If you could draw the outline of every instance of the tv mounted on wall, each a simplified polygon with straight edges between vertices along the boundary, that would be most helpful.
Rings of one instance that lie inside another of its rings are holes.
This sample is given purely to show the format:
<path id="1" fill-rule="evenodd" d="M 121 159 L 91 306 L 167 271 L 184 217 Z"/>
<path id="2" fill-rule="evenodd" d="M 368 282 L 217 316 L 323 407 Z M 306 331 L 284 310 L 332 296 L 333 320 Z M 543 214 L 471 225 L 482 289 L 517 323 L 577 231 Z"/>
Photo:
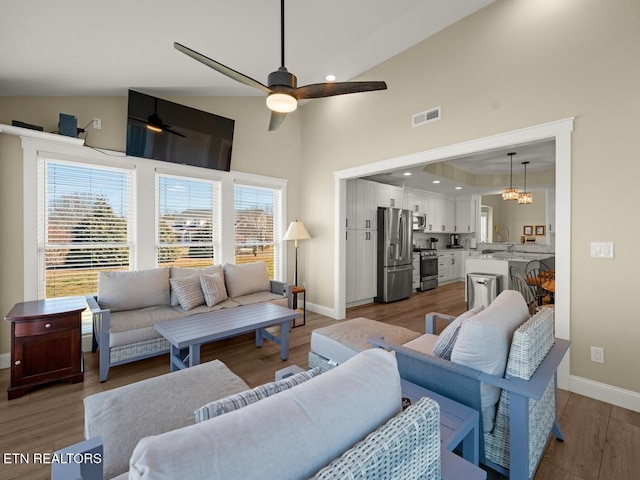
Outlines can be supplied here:
<path id="1" fill-rule="evenodd" d="M 226 171 L 230 170 L 234 125 L 234 120 L 164 100 L 129 89 L 126 143 L 126 155 Z"/>

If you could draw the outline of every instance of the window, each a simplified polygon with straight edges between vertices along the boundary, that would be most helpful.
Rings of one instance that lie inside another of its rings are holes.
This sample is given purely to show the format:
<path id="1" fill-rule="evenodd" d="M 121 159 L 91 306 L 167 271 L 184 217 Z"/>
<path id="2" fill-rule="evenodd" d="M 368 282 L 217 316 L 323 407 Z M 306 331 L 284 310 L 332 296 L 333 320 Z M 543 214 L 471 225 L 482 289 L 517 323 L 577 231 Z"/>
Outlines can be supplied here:
<path id="1" fill-rule="evenodd" d="M 234 214 L 234 229 L 235 263 L 238 264 L 262 260 L 266 263 L 271 279 L 282 279 L 282 245 L 281 218 L 282 212 L 281 201 L 282 191 L 278 189 L 236 184 L 234 192 L 235 203 Z"/>
<path id="2" fill-rule="evenodd" d="M 484 242 L 482 243 L 488 242 L 488 214 L 486 211 L 482 211 L 480 217 L 480 242 Z"/>
<path id="3" fill-rule="evenodd" d="M 103 167 L 39 158 L 38 163 L 38 226 L 38 298 L 50 298 L 92 294 L 97 292 L 97 279 L 99 270 L 128 270 L 134 262 L 133 234 L 134 214 L 133 170 Z"/>
<path id="4" fill-rule="evenodd" d="M 161 174 L 157 174 L 156 246 L 157 264 L 161 266 L 201 267 L 214 264 L 219 248 L 219 185 L 217 181 L 195 179 Z"/>

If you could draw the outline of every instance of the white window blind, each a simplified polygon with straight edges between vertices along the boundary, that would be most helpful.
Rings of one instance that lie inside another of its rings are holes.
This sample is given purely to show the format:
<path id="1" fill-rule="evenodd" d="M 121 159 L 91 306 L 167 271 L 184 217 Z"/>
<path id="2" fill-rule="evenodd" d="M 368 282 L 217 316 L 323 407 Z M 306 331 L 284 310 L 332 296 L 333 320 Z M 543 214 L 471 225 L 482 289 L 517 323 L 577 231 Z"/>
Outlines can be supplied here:
<path id="1" fill-rule="evenodd" d="M 45 298 L 81 295 L 97 293 L 97 278 L 99 270 L 128 270 L 134 262 L 134 231 L 135 219 L 133 170 L 104 167 L 40 158 L 38 164 L 38 298 Z"/>
<path id="2" fill-rule="evenodd" d="M 265 261 L 271 279 L 282 279 L 282 246 L 281 215 L 282 209 L 281 200 L 282 194 L 281 189 L 260 187 L 248 185 L 236 184 L 234 195 L 235 200 L 234 223 L 235 263 L 239 264 L 255 261 Z"/>
<path id="3" fill-rule="evenodd" d="M 216 264 L 216 253 L 220 247 L 219 208 L 219 181 L 203 180 L 156 173 L 157 184 L 156 193 L 156 248 L 158 265 L 163 266 L 201 267 Z"/>

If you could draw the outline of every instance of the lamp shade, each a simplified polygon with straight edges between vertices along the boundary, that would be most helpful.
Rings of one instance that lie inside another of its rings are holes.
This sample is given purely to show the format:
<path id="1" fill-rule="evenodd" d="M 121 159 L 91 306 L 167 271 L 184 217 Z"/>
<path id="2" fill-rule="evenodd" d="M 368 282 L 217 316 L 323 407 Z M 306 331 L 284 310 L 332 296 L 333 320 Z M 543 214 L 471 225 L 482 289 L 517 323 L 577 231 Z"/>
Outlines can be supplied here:
<path id="1" fill-rule="evenodd" d="M 295 240 L 297 245 L 297 240 L 305 240 L 311 238 L 306 228 L 303 223 L 296 220 L 296 221 L 291 222 L 283 238 L 285 240 Z"/>

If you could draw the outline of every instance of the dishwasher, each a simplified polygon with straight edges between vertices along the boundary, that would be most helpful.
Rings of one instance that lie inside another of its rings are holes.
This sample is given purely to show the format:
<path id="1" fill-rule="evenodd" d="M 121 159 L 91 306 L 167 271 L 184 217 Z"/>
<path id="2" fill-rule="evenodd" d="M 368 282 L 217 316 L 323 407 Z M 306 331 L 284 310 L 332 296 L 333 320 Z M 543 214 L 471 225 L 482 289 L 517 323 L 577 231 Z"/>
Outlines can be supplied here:
<path id="1" fill-rule="evenodd" d="M 467 308 L 470 309 L 482 306 L 487 307 L 496 297 L 502 291 L 502 275 L 497 274 L 479 273 L 469 273 L 467 276 L 467 291 L 468 293 Z"/>

